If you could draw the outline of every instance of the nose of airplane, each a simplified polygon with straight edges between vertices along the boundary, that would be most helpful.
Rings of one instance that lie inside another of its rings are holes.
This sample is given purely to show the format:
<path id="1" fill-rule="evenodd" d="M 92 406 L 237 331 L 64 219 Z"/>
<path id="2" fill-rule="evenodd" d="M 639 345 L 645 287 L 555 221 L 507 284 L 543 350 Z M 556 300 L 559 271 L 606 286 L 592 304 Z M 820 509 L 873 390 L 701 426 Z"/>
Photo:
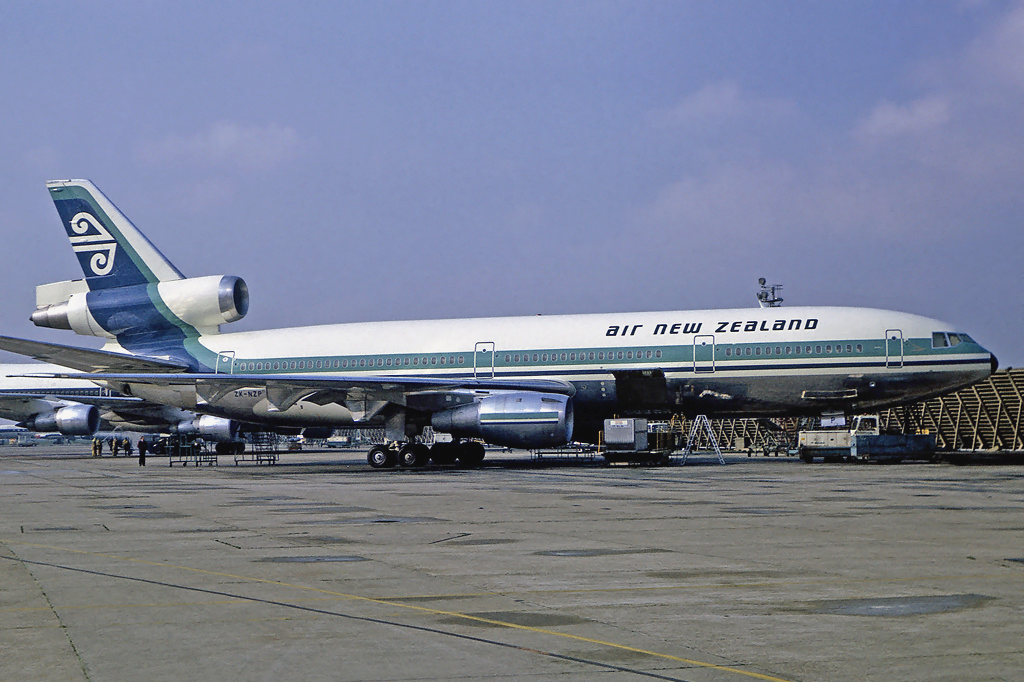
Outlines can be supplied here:
<path id="1" fill-rule="evenodd" d="M 990 353 L 991 372 L 994 373 L 996 372 L 999 366 L 998 360 L 995 355 Z"/>

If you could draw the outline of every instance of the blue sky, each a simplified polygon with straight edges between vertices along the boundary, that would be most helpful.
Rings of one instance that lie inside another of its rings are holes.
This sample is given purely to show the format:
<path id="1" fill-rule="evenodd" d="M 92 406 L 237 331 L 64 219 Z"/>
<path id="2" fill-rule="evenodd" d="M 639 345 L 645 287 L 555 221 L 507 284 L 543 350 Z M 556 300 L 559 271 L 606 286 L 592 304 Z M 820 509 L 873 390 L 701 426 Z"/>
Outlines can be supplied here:
<path id="1" fill-rule="evenodd" d="M 1017 2 L 626 2 L 378 2 L 370 3 L 8 2 L 0 12 L 0 224 L 5 256 L 0 334 L 87 345 L 91 339 L 31 326 L 35 284 L 81 276 L 43 184 L 51 178 L 90 177 L 187 275 L 234 274 L 245 278 L 253 295 L 250 315 L 229 330 L 363 320 L 753 306 L 757 277 L 783 283 L 786 305 L 866 305 L 933 315 L 971 333 L 1009 365 L 1024 363 L 1024 279 L 1021 268 L 1024 233 L 1024 4 Z"/>

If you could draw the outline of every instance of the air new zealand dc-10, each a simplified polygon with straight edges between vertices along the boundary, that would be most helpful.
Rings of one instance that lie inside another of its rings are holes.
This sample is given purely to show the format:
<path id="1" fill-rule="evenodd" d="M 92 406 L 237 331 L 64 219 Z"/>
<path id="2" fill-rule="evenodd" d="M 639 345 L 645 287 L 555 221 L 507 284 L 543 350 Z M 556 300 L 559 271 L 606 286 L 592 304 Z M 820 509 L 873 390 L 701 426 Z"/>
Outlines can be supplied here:
<path id="1" fill-rule="evenodd" d="M 128 396 L 250 424 L 306 427 L 383 426 L 390 445 L 373 449 L 367 458 L 374 467 L 421 465 L 429 460 L 477 465 L 485 453 L 478 440 L 497 445 L 527 448 L 559 446 L 574 441 L 595 443 L 605 417 L 680 412 L 713 416 L 767 416 L 862 412 L 908 403 L 951 391 L 987 377 L 997 365 L 994 356 L 951 324 L 915 315 L 867 308 L 805 307 L 568 315 L 358 323 L 221 334 L 220 325 L 242 319 L 249 305 L 246 283 L 234 276 L 185 277 L 89 180 L 66 180 L 47 185 L 86 278 L 37 288 L 37 308 L 30 318 L 37 326 L 71 330 L 107 340 L 102 351 L 1 337 L 0 348 L 88 373 L 88 378 Z M 425 427 L 453 435 L 453 441 L 428 447 L 419 439 Z"/>

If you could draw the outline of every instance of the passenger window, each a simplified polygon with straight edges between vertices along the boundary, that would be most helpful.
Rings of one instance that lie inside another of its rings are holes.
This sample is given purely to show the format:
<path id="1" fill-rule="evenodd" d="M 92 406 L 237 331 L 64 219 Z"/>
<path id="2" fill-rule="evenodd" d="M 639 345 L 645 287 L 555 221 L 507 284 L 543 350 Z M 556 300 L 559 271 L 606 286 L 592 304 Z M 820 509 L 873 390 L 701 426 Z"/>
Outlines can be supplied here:
<path id="1" fill-rule="evenodd" d="M 819 344 L 818 346 L 815 346 L 815 353 L 817 354 L 821 354 L 822 350 L 822 348 Z"/>
<path id="2" fill-rule="evenodd" d="M 504 358 L 505 363 L 510 363 L 511 361 L 511 356 L 510 354 L 506 354 Z"/>
<path id="3" fill-rule="evenodd" d="M 617 357 L 617 359 L 622 360 L 624 356 L 624 352 L 622 351 L 617 351 L 616 355 Z"/>
<path id="4" fill-rule="evenodd" d="M 725 355 L 728 357 L 732 355 L 732 349 L 728 347 L 727 347 L 725 351 Z"/>
<path id="5" fill-rule="evenodd" d="M 863 352 L 863 348 L 862 344 L 857 344 L 856 347 L 856 351 L 857 353 L 861 353 Z"/>
<path id="6" fill-rule="evenodd" d="M 762 352 L 762 351 L 761 347 L 757 347 L 755 350 L 755 355 L 760 356 Z"/>
<path id="7" fill-rule="evenodd" d="M 782 347 L 776 347 L 775 350 L 775 354 L 777 355 L 781 355 L 782 353 Z"/>
<path id="8" fill-rule="evenodd" d="M 798 346 L 796 346 L 795 349 L 795 353 L 797 354 L 801 354 L 802 350 L 802 347 Z"/>
<path id="9" fill-rule="evenodd" d="M 771 355 L 772 350 L 771 347 L 766 347 L 765 350 L 765 354 L 767 355 Z"/>
<path id="10" fill-rule="evenodd" d="M 748 348 L 745 348 L 745 354 L 746 356 L 750 356 L 752 355 L 752 351 L 750 347 L 746 347 Z"/>
<path id="11" fill-rule="evenodd" d="M 852 345 L 848 344 L 846 346 L 846 353 L 852 353 Z"/>
<path id="12" fill-rule="evenodd" d="M 406 359 L 405 357 L 403 363 L 405 366 L 409 366 L 410 364 L 410 360 L 407 356 Z"/>
<path id="13" fill-rule="evenodd" d="M 656 359 L 661 359 L 662 357 L 662 352 L 661 350 L 657 350 L 656 349 L 655 354 Z"/>
<path id="14" fill-rule="evenodd" d="M 627 359 L 633 359 L 633 352 L 631 351 L 627 351 L 626 356 Z"/>
<path id="15" fill-rule="evenodd" d="M 830 345 L 826 345 L 825 351 L 827 354 L 831 354 L 832 352 L 832 346 Z"/>
<path id="16" fill-rule="evenodd" d="M 465 361 L 464 358 L 465 357 L 461 355 L 459 356 L 458 357 L 458 364 L 462 365 Z"/>
<path id="17" fill-rule="evenodd" d="M 432 365 L 436 365 L 437 363 L 437 358 L 436 356 L 432 356 L 430 359 L 430 364 Z"/>
<path id="18" fill-rule="evenodd" d="M 811 346 L 807 345 L 809 346 L 805 346 L 805 353 L 807 354 L 811 354 L 812 350 L 811 351 Z"/>
<path id="19" fill-rule="evenodd" d="M 419 359 L 420 358 L 417 357 L 413 358 L 412 362 L 414 366 L 418 366 L 419 364 Z"/>
<path id="20" fill-rule="evenodd" d="M 386 363 L 387 366 L 392 366 L 392 363 L 393 361 L 391 357 L 387 358 Z"/>
<path id="21" fill-rule="evenodd" d="M 598 352 L 598 359 L 600 360 L 604 360 L 604 352 Z"/>
<path id="22" fill-rule="evenodd" d="M 569 354 L 569 360 L 571 361 L 575 361 L 576 359 L 576 354 L 577 353 L 573 352 Z"/>

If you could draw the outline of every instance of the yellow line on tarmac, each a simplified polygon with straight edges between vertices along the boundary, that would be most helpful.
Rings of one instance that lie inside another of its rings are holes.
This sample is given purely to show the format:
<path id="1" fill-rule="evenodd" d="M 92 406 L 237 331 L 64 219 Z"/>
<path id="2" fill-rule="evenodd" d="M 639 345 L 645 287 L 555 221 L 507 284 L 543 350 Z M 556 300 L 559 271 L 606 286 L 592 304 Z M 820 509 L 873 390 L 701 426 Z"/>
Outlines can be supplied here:
<path id="1" fill-rule="evenodd" d="M 243 580 L 260 584 L 268 584 L 300 590 L 316 592 L 352 600 L 448 617 L 578 641 L 682 663 L 772 682 L 792 682 L 783 678 L 639 648 L 602 640 L 494 619 L 485 618 L 459 612 L 407 604 L 401 602 L 349 594 L 313 587 L 298 585 L 279 581 L 227 573 L 115 555 L 19 541 L 1 541 L 5 544 L 13 544 L 136 563 L 144 565 L 187 571 L 202 574 Z"/>

